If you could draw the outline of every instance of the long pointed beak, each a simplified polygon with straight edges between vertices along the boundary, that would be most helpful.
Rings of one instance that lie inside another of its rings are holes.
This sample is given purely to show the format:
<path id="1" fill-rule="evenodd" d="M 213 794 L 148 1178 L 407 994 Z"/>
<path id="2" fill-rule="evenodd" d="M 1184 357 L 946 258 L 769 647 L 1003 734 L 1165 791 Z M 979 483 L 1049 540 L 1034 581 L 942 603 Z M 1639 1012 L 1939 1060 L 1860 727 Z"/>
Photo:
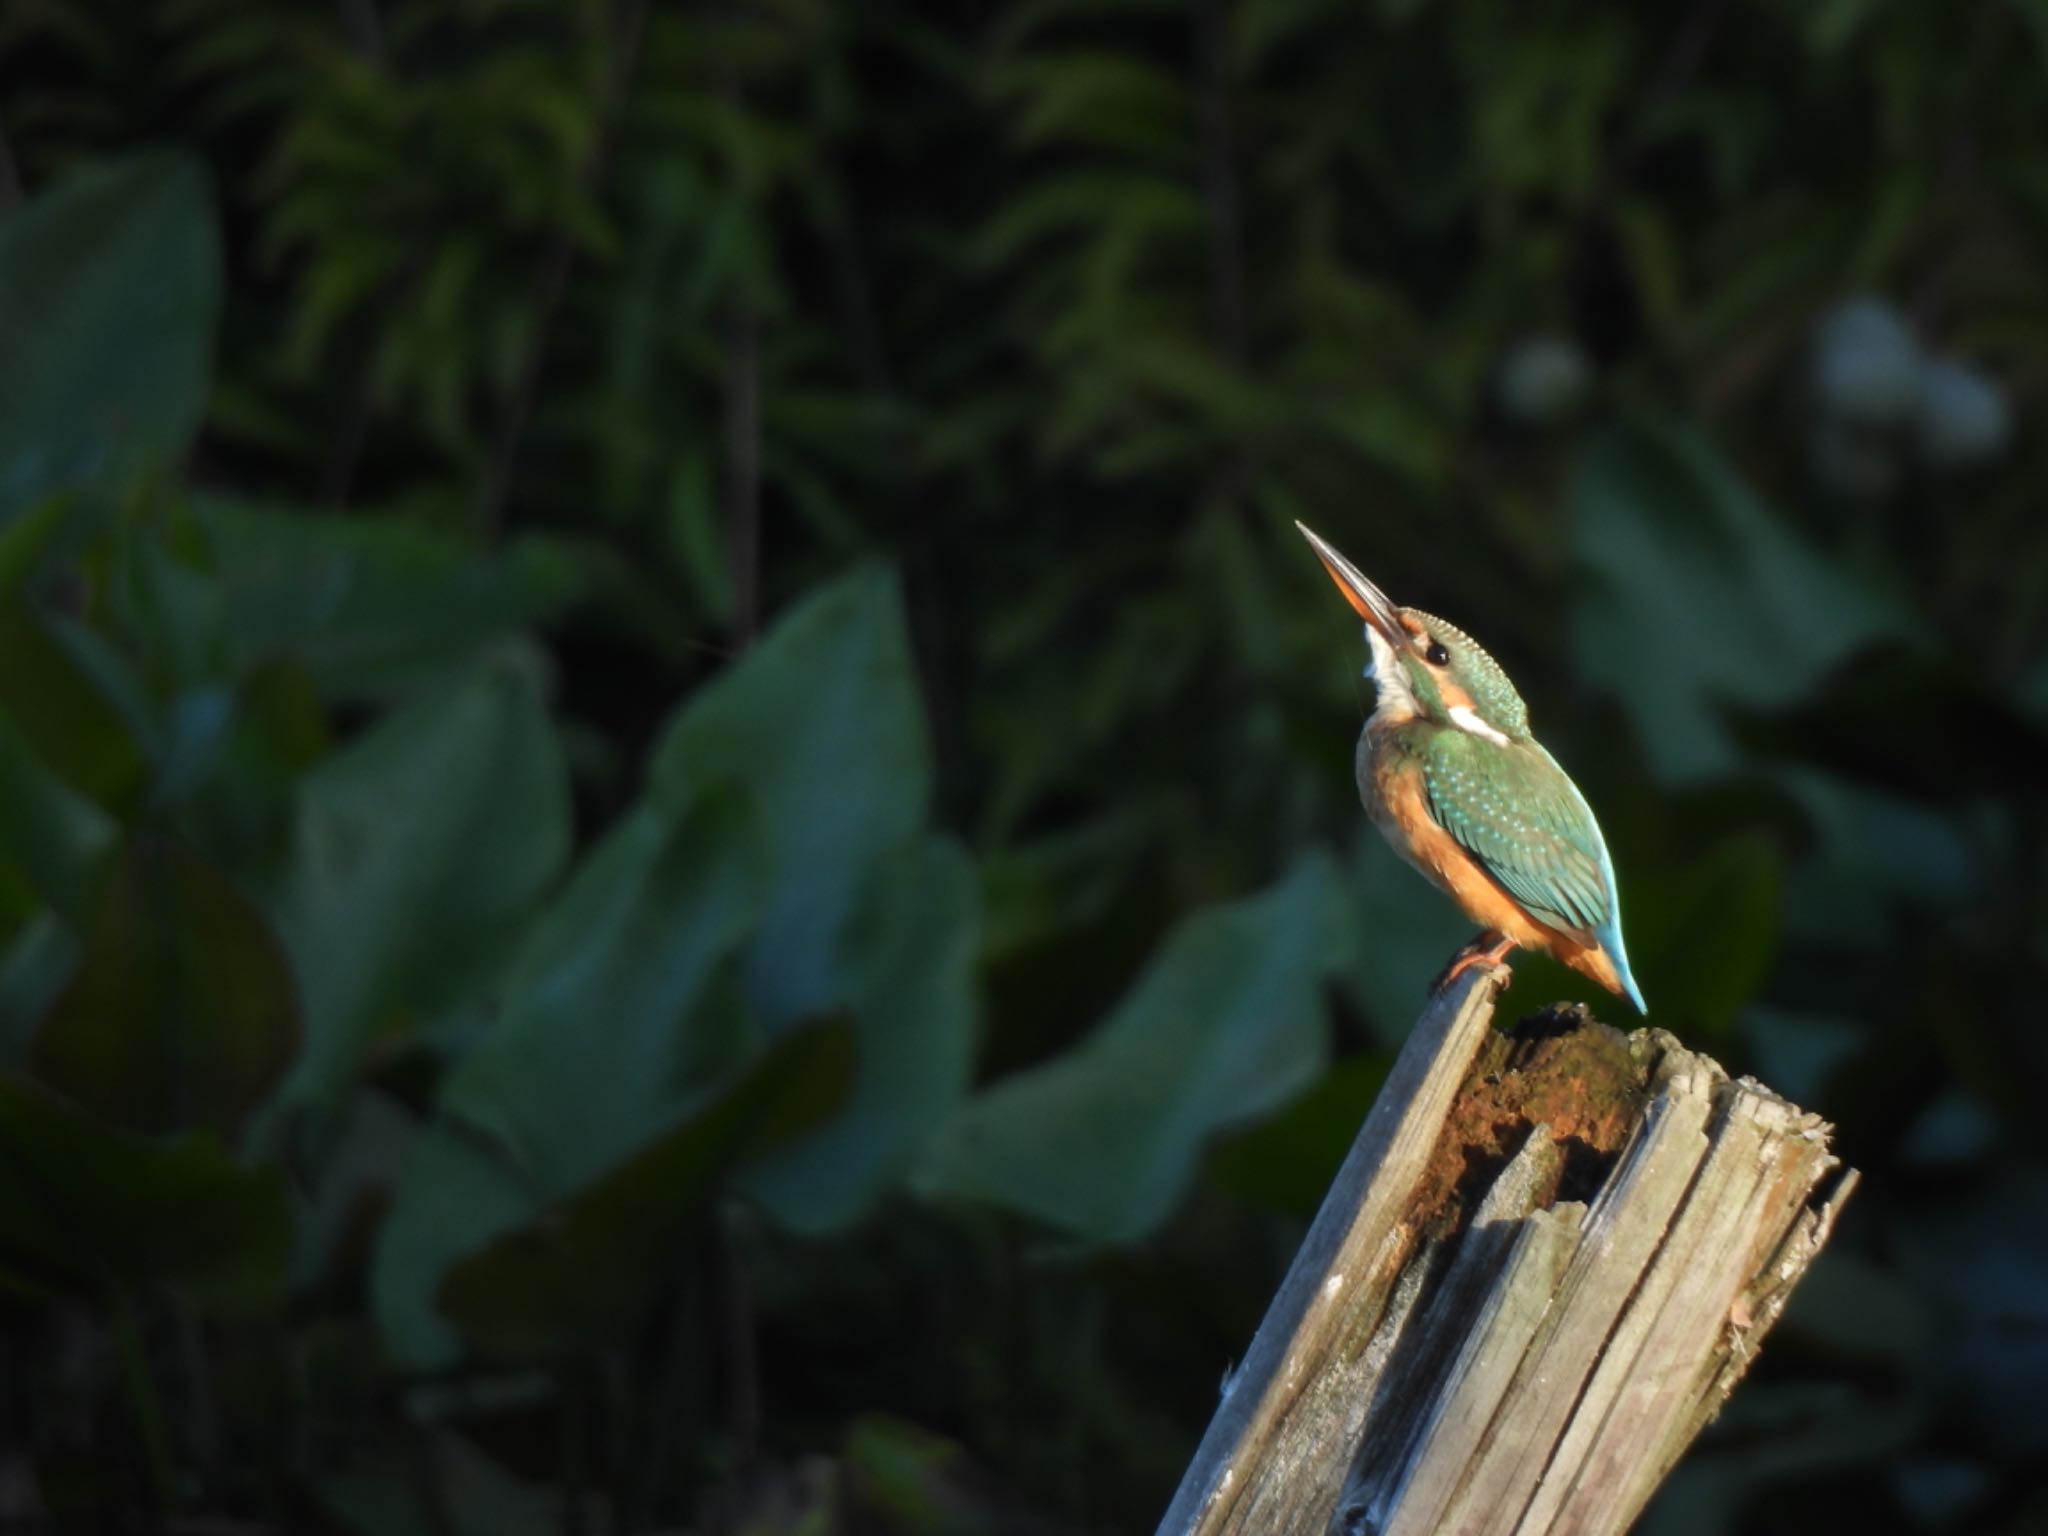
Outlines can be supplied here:
<path id="1" fill-rule="evenodd" d="M 1311 545 L 1335 583 L 1353 608 L 1391 643 L 1399 647 L 1406 642 L 1406 628 L 1395 606 L 1383 591 L 1331 545 L 1297 519 L 1297 526 Z"/>

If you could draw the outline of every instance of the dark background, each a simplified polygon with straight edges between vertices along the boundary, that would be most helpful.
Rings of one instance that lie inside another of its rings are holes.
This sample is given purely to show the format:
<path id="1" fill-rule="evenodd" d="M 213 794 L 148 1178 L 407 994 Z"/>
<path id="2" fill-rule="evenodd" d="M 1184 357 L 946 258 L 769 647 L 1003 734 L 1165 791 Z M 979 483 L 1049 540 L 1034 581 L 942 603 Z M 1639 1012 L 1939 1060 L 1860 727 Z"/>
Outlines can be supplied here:
<path id="1" fill-rule="evenodd" d="M 2048 1063 L 2048 602 L 2038 409 L 2048 371 L 2048 8 L 2037 3 L 1003 0 L 987 4 L 554 0 L 10 0 L 0 24 L 0 1523 L 82 1530 L 433 1532 L 1147 1532 L 1461 920 L 1378 844 L 1356 803 L 1349 754 L 1369 698 L 1358 627 L 1291 527 L 1303 517 L 1395 594 L 1470 629 L 1504 662 L 1605 824 L 1652 1020 L 1831 1118 L 1866 1184 L 1751 1379 L 1668 1487 L 1653 1532 L 2038 1531 L 2048 1524 L 2048 1188 L 2035 1131 Z M 1509 1008 L 1591 994 L 1549 961 L 1522 959 Z"/>

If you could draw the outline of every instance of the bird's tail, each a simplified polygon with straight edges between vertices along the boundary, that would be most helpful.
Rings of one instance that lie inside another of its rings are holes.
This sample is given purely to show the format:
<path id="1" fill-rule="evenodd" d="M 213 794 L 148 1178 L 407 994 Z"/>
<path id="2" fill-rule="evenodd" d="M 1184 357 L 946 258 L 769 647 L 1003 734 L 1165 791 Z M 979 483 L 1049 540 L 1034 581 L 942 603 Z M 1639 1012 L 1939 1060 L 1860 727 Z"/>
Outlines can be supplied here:
<path id="1" fill-rule="evenodd" d="M 1593 935 L 1595 942 L 1589 945 L 1571 945 L 1556 951 L 1567 964 L 1611 991 L 1626 998 L 1640 1014 L 1647 1015 L 1647 1006 L 1640 990 L 1632 975 L 1617 925 L 1609 925 Z"/>
<path id="2" fill-rule="evenodd" d="M 1626 997 L 1641 1015 L 1647 1016 L 1648 1008 L 1639 986 L 1633 978 L 1618 923 L 1614 922 L 1599 935 L 1602 948 L 1614 974 L 1613 989 Z"/>

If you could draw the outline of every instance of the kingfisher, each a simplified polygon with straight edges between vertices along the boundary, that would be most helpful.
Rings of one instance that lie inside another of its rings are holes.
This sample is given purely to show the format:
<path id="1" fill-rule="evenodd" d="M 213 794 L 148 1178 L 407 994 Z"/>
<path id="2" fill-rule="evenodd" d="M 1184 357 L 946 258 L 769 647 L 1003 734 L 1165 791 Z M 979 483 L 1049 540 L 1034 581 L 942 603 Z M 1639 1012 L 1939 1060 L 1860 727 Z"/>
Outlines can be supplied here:
<path id="1" fill-rule="evenodd" d="M 1398 607 L 1334 547 L 1300 522 L 1296 523 L 1363 624 L 1378 698 L 1356 747 L 1356 773 L 1361 797 L 1376 826 L 1404 859 L 1449 896 L 1483 931 L 1456 955 L 1434 985 L 1438 991 L 1471 966 L 1501 965 L 1517 947 L 1547 952 L 1648 1013 L 1625 954 L 1614 868 L 1597 821 L 1582 793 L 1530 731 L 1527 708 L 1500 665 L 1462 629 L 1418 609 Z"/>

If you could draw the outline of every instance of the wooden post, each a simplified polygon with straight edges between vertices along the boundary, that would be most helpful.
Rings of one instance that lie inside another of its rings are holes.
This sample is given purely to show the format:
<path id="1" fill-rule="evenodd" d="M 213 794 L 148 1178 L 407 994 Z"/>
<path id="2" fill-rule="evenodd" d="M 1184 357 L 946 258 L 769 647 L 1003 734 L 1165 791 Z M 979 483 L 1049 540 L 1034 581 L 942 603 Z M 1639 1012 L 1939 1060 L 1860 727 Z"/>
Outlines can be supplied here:
<path id="1" fill-rule="evenodd" d="M 1734 1387 L 1856 1182 L 1829 1151 L 1827 1124 L 1651 1028 L 1625 1036 L 1575 1009 L 1554 1009 L 1505 1034 L 1490 1028 L 1505 970 L 1472 973 L 1429 1006 L 1409 1038 L 1225 1395 L 1160 1527 L 1160 1536 L 1619 1536 Z"/>

